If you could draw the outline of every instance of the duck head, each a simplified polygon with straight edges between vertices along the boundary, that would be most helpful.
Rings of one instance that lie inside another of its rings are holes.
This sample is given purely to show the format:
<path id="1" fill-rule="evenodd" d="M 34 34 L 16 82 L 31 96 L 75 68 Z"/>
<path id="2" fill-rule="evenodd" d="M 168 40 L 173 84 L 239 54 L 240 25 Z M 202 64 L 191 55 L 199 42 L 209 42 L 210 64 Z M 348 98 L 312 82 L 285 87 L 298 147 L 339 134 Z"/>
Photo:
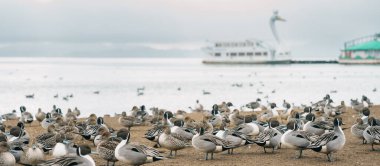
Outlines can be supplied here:
<path id="1" fill-rule="evenodd" d="M 97 120 L 97 124 L 100 125 L 104 124 L 104 119 L 102 117 L 98 117 Z"/>
<path id="2" fill-rule="evenodd" d="M 333 119 L 335 120 L 333 122 L 335 127 L 342 125 L 342 118 L 338 117 Z"/>
<path id="3" fill-rule="evenodd" d="M 77 146 L 76 152 L 78 156 L 85 156 L 91 153 L 91 148 L 87 145 L 81 145 Z"/>
<path id="4" fill-rule="evenodd" d="M 26 111 L 26 107 L 24 106 L 20 106 L 20 112 L 23 113 Z"/>

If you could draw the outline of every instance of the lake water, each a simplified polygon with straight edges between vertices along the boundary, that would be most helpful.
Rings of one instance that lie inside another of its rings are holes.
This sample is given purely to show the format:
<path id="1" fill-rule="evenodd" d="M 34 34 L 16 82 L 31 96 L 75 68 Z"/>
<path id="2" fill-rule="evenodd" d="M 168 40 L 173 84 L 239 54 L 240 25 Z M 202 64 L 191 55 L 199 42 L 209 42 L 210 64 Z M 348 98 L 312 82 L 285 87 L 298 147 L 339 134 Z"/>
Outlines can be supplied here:
<path id="1" fill-rule="evenodd" d="M 183 58 L 39 58 L 0 58 L 0 114 L 6 113 L 24 104 L 28 111 L 36 112 L 39 107 L 44 111 L 50 111 L 54 104 L 66 112 L 67 108 L 78 107 L 85 116 L 91 113 L 106 114 L 112 114 L 130 110 L 135 105 L 145 104 L 148 108 L 154 106 L 174 111 L 178 109 L 189 110 L 188 106 L 193 106 L 198 98 L 206 108 L 210 108 L 212 104 L 230 100 L 237 107 L 259 98 L 273 102 L 281 106 L 282 100 L 285 99 L 297 105 L 302 103 L 307 104 L 313 101 L 318 101 L 329 92 L 337 105 L 342 100 L 349 104 L 349 98 L 360 98 L 364 94 L 370 98 L 374 103 L 380 103 L 380 66 L 370 65 L 308 64 L 280 65 L 205 65 L 201 63 L 201 59 Z M 145 87 L 144 95 L 137 96 L 137 88 Z M 74 98 L 71 98 L 67 101 L 61 98 L 72 93 Z M 34 99 L 29 99 L 24 96 L 28 94 L 35 94 Z M 211 95 L 203 95 L 202 90 L 210 91 Z M 242 87 L 231 86 L 235 83 L 242 84 Z M 99 91 L 99 94 L 94 94 L 93 91 Z M 59 98 L 53 98 L 57 93 Z M 379 90 L 373 92 L 374 87 Z M 336 93 L 330 93 L 333 89 Z"/>

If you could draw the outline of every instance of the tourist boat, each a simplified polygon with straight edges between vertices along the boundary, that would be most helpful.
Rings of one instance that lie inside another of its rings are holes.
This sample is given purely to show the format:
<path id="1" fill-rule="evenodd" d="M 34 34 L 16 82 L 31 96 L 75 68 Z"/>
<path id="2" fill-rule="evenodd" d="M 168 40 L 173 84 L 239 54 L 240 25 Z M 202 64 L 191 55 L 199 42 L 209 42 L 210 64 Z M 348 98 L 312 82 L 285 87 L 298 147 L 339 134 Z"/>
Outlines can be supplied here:
<path id="1" fill-rule="evenodd" d="M 209 55 L 204 59 L 203 58 L 203 63 L 208 64 L 282 64 L 291 63 L 291 53 L 286 48 L 280 39 L 277 32 L 275 24 L 276 21 L 286 21 L 278 15 L 278 11 L 274 11 L 273 15 L 270 19 L 270 25 L 273 35 L 277 41 L 277 45 L 278 46 L 274 47 L 267 43 L 263 41 L 255 39 L 249 39 L 241 41 L 224 41 L 209 43 L 209 45 L 201 49 Z"/>
<path id="2" fill-rule="evenodd" d="M 341 51 L 338 62 L 342 64 L 380 64 L 380 33 L 379 33 L 372 35 L 363 37 L 346 42 L 345 41 L 344 47 Z"/>

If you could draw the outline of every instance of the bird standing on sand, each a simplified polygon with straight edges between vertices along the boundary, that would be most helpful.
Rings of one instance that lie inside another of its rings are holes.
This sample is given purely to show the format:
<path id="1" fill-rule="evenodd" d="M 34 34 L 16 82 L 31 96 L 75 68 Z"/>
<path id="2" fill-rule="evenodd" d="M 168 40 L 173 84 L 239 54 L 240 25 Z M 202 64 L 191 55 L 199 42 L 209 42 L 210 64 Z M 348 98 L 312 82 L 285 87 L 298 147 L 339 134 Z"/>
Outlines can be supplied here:
<path id="1" fill-rule="evenodd" d="M 164 159 L 160 154 L 159 151 L 153 148 L 140 144 L 130 144 L 129 141 L 130 137 L 130 133 L 128 132 L 121 132 L 117 134 L 117 138 L 118 137 L 122 138 L 122 140 L 117 146 L 115 150 L 115 157 L 121 162 L 126 163 L 132 165 L 141 165 L 147 163 L 158 161 Z"/>
<path id="2" fill-rule="evenodd" d="M 308 148 L 313 150 L 313 151 L 321 153 L 325 153 L 327 156 L 329 162 L 333 161 L 333 159 L 332 154 L 340 150 L 344 147 L 345 143 L 346 140 L 345 135 L 340 126 L 342 122 L 341 118 L 335 118 L 334 121 L 334 130 L 330 132 L 324 134 L 319 137 L 308 146 Z"/>
<path id="3" fill-rule="evenodd" d="M 218 153 L 232 148 L 234 147 L 230 146 L 230 142 L 220 138 L 216 136 L 211 134 L 205 133 L 205 129 L 201 128 L 199 129 L 199 133 L 195 135 L 194 136 L 192 139 L 192 146 L 197 150 L 205 153 L 205 160 L 208 160 L 208 154 L 211 153 L 211 159 L 213 159 L 213 157 L 214 153 Z"/>

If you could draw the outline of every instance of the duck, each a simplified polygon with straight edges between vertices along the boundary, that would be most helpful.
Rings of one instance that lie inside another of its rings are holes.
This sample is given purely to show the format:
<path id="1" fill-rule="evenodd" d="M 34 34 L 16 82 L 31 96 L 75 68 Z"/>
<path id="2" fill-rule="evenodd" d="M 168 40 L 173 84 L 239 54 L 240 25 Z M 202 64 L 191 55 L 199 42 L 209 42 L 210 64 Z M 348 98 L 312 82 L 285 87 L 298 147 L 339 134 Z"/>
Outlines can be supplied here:
<path id="1" fill-rule="evenodd" d="M 122 113 L 121 117 L 119 117 L 118 121 L 121 126 L 129 128 L 128 129 L 128 130 L 132 129 L 130 128 L 134 126 L 135 117 L 133 116 L 127 116 L 126 112 L 125 111 L 123 112 Z"/>
<path id="2" fill-rule="evenodd" d="M 239 126 L 239 125 L 247 122 L 251 122 L 253 119 L 253 117 L 249 116 L 240 115 L 240 113 L 238 109 L 234 109 L 232 113 L 229 116 L 230 124 L 232 124 L 234 126 Z"/>
<path id="3" fill-rule="evenodd" d="M 230 142 L 230 146 L 235 147 L 239 147 L 247 145 L 253 144 L 255 143 L 251 140 L 247 138 L 249 137 L 243 133 L 232 130 L 225 129 L 225 127 L 226 126 L 222 125 L 219 130 L 213 132 L 215 133 L 214 135 L 220 138 Z M 230 149 L 228 149 L 228 154 L 233 154 L 234 147 Z"/>
<path id="4" fill-rule="evenodd" d="M 52 117 L 54 118 L 58 118 L 59 117 L 63 118 L 61 109 L 60 108 L 56 108 L 55 110 L 51 112 Z"/>
<path id="5" fill-rule="evenodd" d="M 356 112 L 361 113 L 364 108 L 365 108 L 364 104 L 359 102 L 358 99 L 352 100 L 354 99 L 351 99 L 351 103 L 352 109 L 354 109 Z"/>
<path id="6" fill-rule="evenodd" d="M 310 145 L 312 141 L 314 141 L 319 137 L 316 135 L 312 134 L 305 131 L 299 130 L 299 126 L 297 122 L 298 121 L 292 120 L 287 123 L 287 130 L 281 137 L 281 147 L 297 150 L 299 151 L 299 153 L 296 157 L 297 159 L 302 157 L 302 152 Z"/>
<path id="7" fill-rule="evenodd" d="M 116 136 L 122 139 L 122 141 L 116 146 L 115 151 L 115 158 L 121 162 L 132 165 L 142 165 L 142 164 L 154 162 L 159 161 L 165 159 L 164 157 L 160 156 L 160 152 L 156 149 L 140 144 L 133 144 L 129 143 L 130 137 L 130 132 L 118 132 Z"/>
<path id="8" fill-rule="evenodd" d="M 76 107 L 75 107 L 73 111 L 74 114 L 78 117 L 79 117 L 81 113 L 79 109 Z"/>
<path id="9" fill-rule="evenodd" d="M 169 156 L 171 157 L 173 156 L 174 158 L 177 154 L 177 151 L 183 149 L 187 147 L 191 144 L 190 142 L 192 138 L 192 136 L 189 138 L 185 136 L 184 137 L 184 133 L 180 133 L 183 131 L 172 132 L 172 130 L 170 127 L 166 126 L 164 129 L 164 132 L 159 136 L 158 141 L 159 145 L 164 148 L 170 150 L 170 152 Z M 175 152 L 174 157 L 172 153 L 172 152 L 174 151 Z M 179 129 L 173 129 L 176 130 L 181 130 Z"/>
<path id="10" fill-rule="evenodd" d="M 330 123 L 326 121 L 318 120 L 320 121 L 315 121 L 315 115 L 311 113 L 306 116 L 306 120 L 308 120 L 308 122 L 304 125 L 303 130 L 305 131 L 316 135 L 320 135 L 324 134 L 326 130 L 332 130 L 332 128 L 331 123 Z"/>
<path id="11" fill-rule="evenodd" d="M 59 165 L 70 166 L 68 165 L 87 166 L 94 166 L 96 165 L 95 162 L 91 156 L 90 157 L 91 152 L 91 148 L 87 145 L 78 145 L 80 146 L 76 146 L 76 154 L 75 156 L 71 155 L 63 156 L 56 158 L 50 159 L 38 164 L 38 166 L 44 166 Z"/>
<path id="12" fill-rule="evenodd" d="M 333 125 L 334 123 L 334 130 L 330 132 L 328 132 L 320 136 L 308 146 L 308 148 L 313 150 L 313 151 L 321 153 L 325 153 L 327 155 L 328 161 L 332 162 L 333 160 L 332 154 L 340 150 L 344 147 L 346 140 L 345 135 L 340 126 L 342 124 L 342 120 L 339 116 L 339 118 L 334 118 Z"/>
<path id="13" fill-rule="evenodd" d="M 220 114 L 218 107 L 217 103 L 216 105 L 215 103 L 212 107 L 212 111 L 211 112 L 212 116 L 209 121 L 212 125 L 214 127 L 219 127 L 221 126 L 223 122 L 223 118 Z"/>
<path id="14" fill-rule="evenodd" d="M 53 157 L 59 157 L 71 154 L 75 154 L 75 150 L 77 150 L 73 147 L 74 145 L 75 144 L 68 140 L 64 140 L 61 142 L 57 142 L 52 150 L 51 154 L 52 154 Z"/>
<path id="15" fill-rule="evenodd" d="M 55 119 L 53 118 L 52 117 L 51 113 L 46 113 L 46 116 L 45 117 L 40 124 L 41 124 L 42 128 L 47 129 L 48 129 L 49 126 L 54 124 L 55 123 Z"/>
<path id="16" fill-rule="evenodd" d="M 198 133 L 192 138 L 192 146 L 198 151 L 204 152 L 205 154 L 205 160 L 208 160 L 208 154 L 211 153 L 211 161 L 213 158 L 214 153 L 218 153 L 229 149 L 234 148 L 234 147 L 230 145 L 231 143 L 214 135 L 207 133 L 205 133 L 205 129 L 204 128 L 200 128 Z"/>
<path id="17" fill-rule="evenodd" d="M 374 117 L 371 117 L 368 119 L 369 125 L 363 132 L 363 137 L 365 138 L 366 142 L 371 144 L 373 152 L 374 151 L 375 151 L 374 147 L 375 141 L 380 141 L 380 127 L 377 121 Z"/>
<path id="18" fill-rule="evenodd" d="M 24 144 L 26 145 L 29 144 L 30 138 L 29 134 L 25 129 L 24 123 L 22 122 L 18 122 L 16 126 L 12 128 L 10 133 L 12 134 L 14 132 L 13 137 L 19 139 L 17 140 Z M 14 131 L 12 131 L 13 129 Z"/>
<path id="19" fill-rule="evenodd" d="M 24 149 L 23 149 L 26 145 L 22 138 L 24 134 L 23 129 L 22 129 L 18 126 L 14 126 L 16 127 L 12 127 L 10 131 L 10 138 L 6 140 L 11 150 L 10 152 L 14 157 L 17 163 L 18 162 L 19 162 L 24 154 Z"/>
<path id="20" fill-rule="evenodd" d="M 21 106 L 20 108 L 21 116 L 21 122 L 25 123 L 30 124 L 31 127 L 31 123 L 33 122 L 33 115 L 29 112 L 26 111 L 26 107 L 25 106 Z"/>
<path id="21" fill-rule="evenodd" d="M 17 120 L 18 118 L 16 111 L 17 110 L 13 110 L 11 111 L 13 112 L 2 115 L 2 118 L 6 120 Z"/>
<path id="22" fill-rule="evenodd" d="M 33 165 L 37 165 L 38 162 L 44 159 L 44 154 L 42 149 L 40 148 L 35 144 L 33 144 L 32 147 L 28 148 L 28 150 L 27 150 L 25 155 L 26 159 L 27 160 L 29 164 Z"/>
<path id="23" fill-rule="evenodd" d="M 109 162 L 113 162 L 113 165 L 118 161 L 115 156 L 115 150 L 117 146 L 120 142 L 119 140 L 112 136 L 111 135 L 109 132 L 105 132 L 100 139 L 100 142 L 96 147 L 97 152 L 101 158 L 107 161 L 107 166 L 109 165 Z"/>
<path id="24" fill-rule="evenodd" d="M 363 135 L 364 130 L 368 127 L 368 124 L 364 124 L 362 119 L 361 118 L 357 118 L 356 120 L 356 124 L 354 124 L 351 128 L 351 134 L 356 137 L 360 139 L 362 139 L 362 143 L 365 144 L 366 142 L 366 141 Z"/>
<path id="25" fill-rule="evenodd" d="M 236 131 L 244 134 L 248 136 L 258 136 L 260 132 L 260 131 L 265 130 L 263 129 L 265 128 L 260 125 L 254 122 L 249 122 L 251 123 L 245 123 L 240 125 L 234 129 Z M 261 130 L 259 129 L 262 128 Z"/>
<path id="26" fill-rule="evenodd" d="M 109 132 L 109 128 L 104 124 L 104 119 L 102 117 L 98 117 L 95 125 L 87 125 L 85 130 L 83 131 L 82 136 L 84 138 L 87 140 L 92 140 L 96 137 L 95 136 L 99 134 L 100 129 L 104 129 L 105 131 Z"/>
<path id="27" fill-rule="evenodd" d="M 47 115 L 43 112 L 42 112 L 41 108 L 38 108 L 38 111 L 35 115 L 36 120 L 41 123 L 45 118 L 46 116 Z"/>
<path id="28" fill-rule="evenodd" d="M 67 112 L 64 118 L 64 121 L 68 122 L 71 121 L 75 121 L 73 122 L 77 121 L 77 117 L 75 113 L 69 108 L 67 111 Z"/>
<path id="29" fill-rule="evenodd" d="M 6 144 L 8 143 L 3 141 L 1 142 L 0 143 L 0 165 L 7 165 L 11 166 L 12 165 L 16 165 L 16 160 L 14 156 L 9 152 L 10 150 L 10 148 L 8 144 Z"/>
<path id="30" fill-rule="evenodd" d="M 283 135 L 280 131 L 273 127 L 277 126 L 279 125 L 271 125 L 279 122 L 273 119 L 269 121 L 269 123 L 268 127 L 263 130 L 254 141 L 256 144 L 264 148 L 264 152 L 267 153 L 266 148 L 272 148 L 272 153 L 274 153 L 274 149 L 279 147 L 281 139 L 282 134 Z"/>
<path id="31" fill-rule="evenodd" d="M 36 142 L 39 147 L 41 147 L 44 152 L 48 152 L 48 151 L 52 150 L 57 143 L 57 139 L 58 135 L 55 130 L 55 127 L 52 125 L 51 124 L 48 128 L 48 132 L 46 133 L 41 134 L 36 137 Z"/>
<path id="32" fill-rule="evenodd" d="M 154 125 L 153 128 L 149 129 L 144 135 L 144 139 L 145 138 L 153 142 L 158 143 L 153 147 L 157 147 L 159 146 L 158 141 L 159 137 L 163 131 L 164 127 L 164 125 L 160 124 L 156 125 Z"/>

